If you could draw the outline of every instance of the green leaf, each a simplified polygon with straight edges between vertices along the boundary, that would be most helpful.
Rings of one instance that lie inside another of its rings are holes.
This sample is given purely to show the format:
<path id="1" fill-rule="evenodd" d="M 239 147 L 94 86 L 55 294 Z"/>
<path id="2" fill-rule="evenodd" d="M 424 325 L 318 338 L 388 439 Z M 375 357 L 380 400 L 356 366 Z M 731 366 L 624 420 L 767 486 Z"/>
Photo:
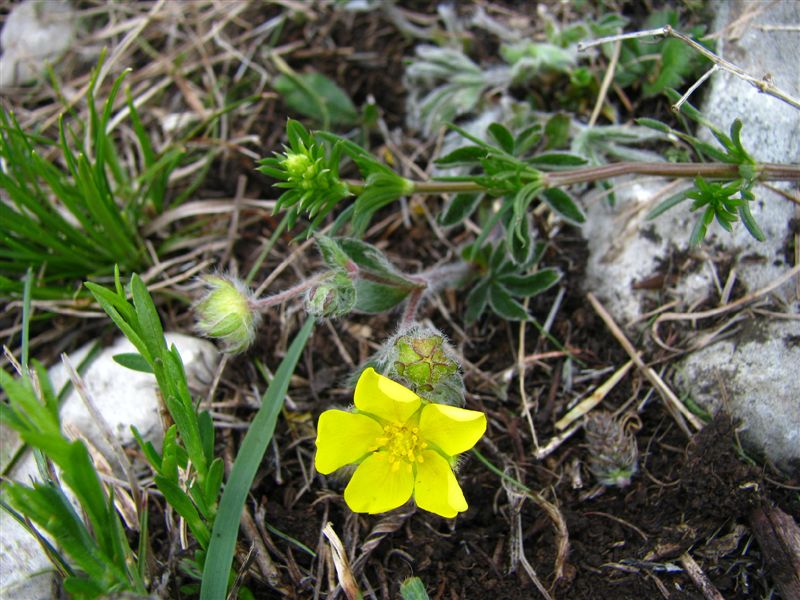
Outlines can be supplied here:
<path id="1" fill-rule="evenodd" d="M 529 164 L 534 167 L 554 168 L 565 168 L 585 165 L 588 160 L 575 154 L 560 152 L 551 152 L 537 155 L 528 160 Z"/>
<path id="2" fill-rule="evenodd" d="M 314 320 L 309 318 L 293 340 L 263 398 L 262 403 L 239 449 L 221 499 L 203 569 L 200 598 L 204 600 L 218 600 L 225 597 L 242 511 L 256 473 L 263 459 L 264 454 L 271 440 L 284 400 L 292 374 L 314 326 Z"/>
<path id="3" fill-rule="evenodd" d="M 545 125 L 544 131 L 547 141 L 545 147 L 548 150 L 568 147 L 570 136 L 571 119 L 569 115 L 563 113 L 559 113 L 551 117 Z"/>
<path id="4" fill-rule="evenodd" d="M 456 194 L 439 217 L 439 222 L 442 226 L 447 227 L 453 226 L 459 224 L 471 216 L 480 203 L 481 199 L 483 198 L 483 194 L 473 193 L 461 193 Z"/>
<path id="5" fill-rule="evenodd" d="M 411 290 L 407 287 L 400 288 L 396 286 L 383 284 L 365 279 L 359 279 L 355 281 L 356 297 L 355 310 L 370 314 L 376 314 L 391 310 L 405 300 Z"/>
<path id="6" fill-rule="evenodd" d="M 561 279 L 561 275 L 556 269 L 548 268 L 539 270 L 535 273 L 528 275 L 509 274 L 498 277 L 498 280 L 509 293 L 514 296 L 529 297 L 542 293 L 556 284 Z"/>
<path id="7" fill-rule="evenodd" d="M 359 118 L 358 112 L 346 92 L 332 80 L 323 74 L 315 72 L 297 74 L 282 73 L 273 80 L 273 87 L 282 96 L 285 103 L 290 109 L 303 115 L 319 120 L 326 128 L 330 125 L 352 125 L 357 123 Z"/>
<path id="8" fill-rule="evenodd" d="M 496 122 L 489 125 L 488 131 L 491 136 L 498 144 L 501 149 L 508 154 L 514 154 L 515 141 L 513 136 L 507 128 L 501 124 Z"/>
<path id="9" fill-rule="evenodd" d="M 482 315 L 488 303 L 489 295 L 490 281 L 487 277 L 478 282 L 468 294 L 466 300 L 466 309 L 464 319 L 467 324 L 472 324 Z"/>
<path id="10" fill-rule="evenodd" d="M 481 160 L 487 157 L 489 152 L 485 147 L 477 146 L 465 146 L 455 150 L 444 156 L 439 158 L 434 161 L 437 166 L 443 167 L 466 166 L 479 164 Z"/>
<path id="11" fill-rule="evenodd" d="M 676 88 L 681 86 L 694 69 L 693 62 L 697 55 L 693 49 L 676 39 L 667 39 L 662 45 L 660 69 L 656 78 L 652 83 L 645 81 L 642 89 L 645 97 L 651 97 L 661 93 L 668 88 Z"/>
<path id="12" fill-rule="evenodd" d="M 693 188 L 691 188 L 677 193 L 665 199 L 652 209 L 646 216 L 646 220 L 652 220 L 664 213 L 671 208 L 682 202 L 688 198 L 688 193 L 690 193 Z"/>
<path id="13" fill-rule="evenodd" d="M 653 129 L 660 132 L 665 134 L 669 134 L 673 129 L 660 121 L 654 119 L 648 118 L 637 118 L 635 120 L 636 124 Z"/>
<path id="14" fill-rule="evenodd" d="M 503 318 L 514 321 L 525 321 L 530 317 L 523 306 L 511 297 L 510 293 L 499 283 L 494 283 L 489 290 L 489 303 L 493 311 Z"/>
<path id="15" fill-rule="evenodd" d="M 571 222 L 580 224 L 585 222 L 585 217 L 582 211 L 573 200 L 570 195 L 558 188 L 551 188 L 544 191 L 542 195 L 546 203 L 556 212 L 561 216 Z"/>
<path id="16" fill-rule="evenodd" d="M 121 353 L 113 356 L 113 360 L 118 364 L 126 368 L 136 371 L 150 374 L 154 374 L 150 365 L 140 353 Z"/>
<path id="17" fill-rule="evenodd" d="M 394 267 L 381 250 L 372 245 L 353 238 L 334 238 L 341 250 L 361 269 L 365 271 L 387 283 L 392 283 L 401 287 L 417 287 L 417 283 L 408 279 Z"/>
<path id="18" fill-rule="evenodd" d="M 739 205 L 738 213 L 745 227 L 754 239 L 762 242 L 766 240 L 766 237 L 755 220 L 749 208 L 749 202 L 744 202 L 740 207 Z"/>
<path id="19" fill-rule="evenodd" d="M 167 502 L 185 521 L 200 546 L 204 548 L 208 548 L 210 541 L 210 535 L 208 528 L 190 497 L 180 487 L 176 482 L 160 475 L 154 475 L 154 481 Z"/>
<path id="20" fill-rule="evenodd" d="M 350 260 L 347 254 L 340 247 L 336 240 L 327 236 L 317 234 L 316 238 L 317 246 L 324 261 L 331 269 L 341 268 L 345 268 Z"/>
<path id="21" fill-rule="evenodd" d="M 400 591 L 402 600 L 429 600 L 429 595 L 428 595 L 424 585 L 419 577 L 411 577 L 401 582 Z"/>

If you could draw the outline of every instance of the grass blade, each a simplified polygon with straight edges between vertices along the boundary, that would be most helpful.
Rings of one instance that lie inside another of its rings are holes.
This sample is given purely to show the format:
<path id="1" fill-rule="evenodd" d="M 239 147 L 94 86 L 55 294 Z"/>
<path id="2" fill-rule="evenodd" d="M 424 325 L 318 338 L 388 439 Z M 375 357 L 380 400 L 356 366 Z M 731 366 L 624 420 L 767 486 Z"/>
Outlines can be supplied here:
<path id="1" fill-rule="evenodd" d="M 215 521 L 203 571 L 200 600 L 217 600 L 225 597 L 242 510 L 251 485 L 273 433 L 293 371 L 314 326 L 314 318 L 309 318 L 293 340 L 262 400 L 262 405 L 251 424 L 239 450 L 223 493 Z"/>

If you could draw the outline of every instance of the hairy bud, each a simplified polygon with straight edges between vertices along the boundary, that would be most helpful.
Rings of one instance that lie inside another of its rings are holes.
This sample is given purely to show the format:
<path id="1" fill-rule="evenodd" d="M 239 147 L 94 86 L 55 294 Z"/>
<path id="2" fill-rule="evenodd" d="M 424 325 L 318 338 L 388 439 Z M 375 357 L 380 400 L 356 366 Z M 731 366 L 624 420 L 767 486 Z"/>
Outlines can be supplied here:
<path id="1" fill-rule="evenodd" d="M 209 288 L 204 295 L 195 305 L 194 309 L 197 321 L 196 328 L 203 336 L 222 341 L 224 352 L 234 354 L 245 351 L 254 341 L 257 329 L 261 321 L 261 314 L 254 310 L 252 292 L 239 280 L 228 276 L 208 275 L 202 278 Z"/>
<path id="2" fill-rule="evenodd" d="M 352 280 L 348 274 L 342 271 L 332 271 L 320 284 L 308 291 L 305 298 L 305 308 L 308 313 L 317 317 L 339 317 L 350 313 L 356 305 L 356 290 Z"/>

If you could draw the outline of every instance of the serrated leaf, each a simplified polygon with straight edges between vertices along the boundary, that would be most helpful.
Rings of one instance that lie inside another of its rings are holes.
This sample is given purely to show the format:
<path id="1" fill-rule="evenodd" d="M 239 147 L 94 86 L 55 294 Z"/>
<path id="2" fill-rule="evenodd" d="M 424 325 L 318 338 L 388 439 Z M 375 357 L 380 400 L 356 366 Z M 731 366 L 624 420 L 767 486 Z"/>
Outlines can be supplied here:
<path id="1" fill-rule="evenodd" d="M 150 374 L 154 373 L 150 365 L 140 353 L 121 353 L 112 356 L 113 360 L 120 365 L 131 370 Z"/>
<path id="2" fill-rule="evenodd" d="M 510 293 L 498 283 L 493 283 L 489 289 L 489 304 L 494 312 L 500 316 L 509 320 L 518 321 L 524 321 L 528 319 L 529 315 L 522 305 L 511 297 Z"/>
<path id="3" fill-rule="evenodd" d="M 499 123 L 496 122 L 489 125 L 488 130 L 489 133 L 503 151 L 509 154 L 514 154 L 515 142 L 514 137 L 506 127 Z"/>
<path id="4" fill-rule="evenodd" d="M 551 188 L 543 191 L 542 196 L 545 201 L 553 210 L 566 219 L 575 223 L 585 223 L 585 216 L 581 210 L 568 194 L 559 188 Z"/>
<path id="5" fill-rule="evenodd" d="M 561 275 L 556 269 L 548 268 L 540 270 L 533 274 L 525 275 L 509 274 L 497 278 L 512 296 L 529 297 L 542 293 L 556 284 L 561 279 Z"/>
<path id="6" fill-rule="evenodd" d="M 471 216 L 479 204 L 484 195 L 473 193 L 456 194 L 439 217 L 439 222 L 442 226 L 447 227 L 453 226 L 459 224 L 463 221 Z"/>

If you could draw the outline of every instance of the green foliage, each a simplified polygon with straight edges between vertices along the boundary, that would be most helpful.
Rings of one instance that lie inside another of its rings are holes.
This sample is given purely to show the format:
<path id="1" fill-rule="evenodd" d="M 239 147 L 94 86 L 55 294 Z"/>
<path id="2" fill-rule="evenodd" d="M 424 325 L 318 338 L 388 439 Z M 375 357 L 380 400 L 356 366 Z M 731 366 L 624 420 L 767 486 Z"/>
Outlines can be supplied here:
<path id="1" fill-rule="evenodd" d="M 273 87 L 282 97 L 288 108 L 304 116 L 313 118 L 321 124 L 323 128 L 327 129 L 333 125 L 356 125 L 359 120 L 358 112 L 349 97 L 334 81 L 322 74 L 315 72 L 298 74 L 287 71 L 277 76 L 273 82 Z"/>
<path id="2" fill-rule="evenodd" d="M 479 171 L 480 174 L 441 178 L 445 181 L 471 181 L 481 186 L 489 196 L 502 196 L 505 200 L 494 218 L 502 224 L 506 232 L 506 247 L 508 254 L 517 265 L 528 263 L 534 246 L 529 216 L 533 202 L 543 202 L 562 218 L 574 223 L 584 223 L 585 216 L 573 199 L 563 190 L 547 188 L 546 173 L 585 164 L 585 159 L 577 155 L 563 152 L 545 151 L 546 142 L 542 125 L 538 123 L 527 127 L 515 135 L 499 123 L 492 123 L 487 131 L 495 144 L 483 141 L 455 126 L 451 127 L 474 144 L 461 147 L 435 161 L 441 167 L 459 166 Z M 469 217 L 479 204 L 478 198 L 463 195 L 456 198 L 443 214 L 443 223 L 453 225 Z M 480 245 L 492 229 L 487 223 L 476 247 Z"/>
<path id="3" fill-rule="evenodd" d="M 59 140 L 53 140 L 23 130 L 13 114 L 0 106 L 0 187 L 5 191 L 0 207 L 0 293 L 21 294 L 20 275 L 30 266 L 40 275 L 33 292 L 35 298 L 60 298 L 73 296 L 72 282 L 90 277 L 110 274 L 114 263 L 127 271 L 141 269 L 149 265 L 150 260 L 138 230 L 148 210 L 162 211 L 164 192 L 169 176 L 181 155 L 180 151 L 172 150 L 161 156 L 155 152 L 132 102 L 128 99 L 131 123 L 144 159 L 138 172 L 126 171 L 120 151 L 107 130 L 113 106 L 128 71 L 123 72 L 114 83 L 99 112 L 95 102 L 95 87 L 103 58 L 91 76 L 87 96 L 89 122 L 74 124 L 87 131 L 74 131 L 62 117 L 59 121 Z M 57 159 L 45 158 L 55 153 Z"/>
<path id="4" fill-rule="evenodd" d="M 198 413 L 191 398 L 182 361 L 176 347 L 167 347 L 161 323 L 152 299 L 141 279 L 135 273 L 130 280 L 131 302 L 115 270 L 115 290 L 110 290 L 89 281 L 85 284 L 102 308 L 135 347 L 139 354 L 129 353 L 116 357 L 117 362 L 141 371 L 148 370 L 154 374 L 162 397 L 174 424 L 166 431 L 161 454 L 149 442 L 145 442 L 134 428 L 134 435 L 155 474 L 154 479 L 156 485 L 167 501 L 185 521 L 193 535 L 204 550 L 209 544 L 211 527 L 215 519 L 223 472 L 221 459 L 213 457 L 214 431 L 208 411 Z M 197 569 L 202 568 L 202 551 L 198 558 Z M 190 473 L 185 481 L 179 471 Z"/>
<path id="5" fill-rule="evenodd" d="M 539 247 L 534 256 L 522 267 L 507 257 L 504 246 L 501 242 L 493 247 L 487 245 L 476 250 L 474 246 L 465 248 L 464 256 L 479 266 L 481 274 L 466 297 L 466 309 L 464 317 L 467 324 L 477 321 L 488 307 L 500 317 L 514 321 L 527 320 L 529 315 L 518 299 L 532 297 L 545 291 L 557 283 L 562 276 L 556 269 L 544 268 L 530 273 L 526 272 L 537 263 L 543 251 L 543 247 Z"/>
<path id="6" fill-rule="evenodd" d="M 411 278 L 397 269 L 377 247 L 353 238 L 318 236 L 318 244 L 323 258 L 333 272 L 345 276 L 354 283 L 355 297 L 352 308 L 361 312 L 372 314 L 384 312 L 390 310 L 405 300 L 412 291 L 425 289 L 425 284 Z"/>
<path id="7" fill-rule="evenodd" d="M 419 577 L 409 577 L 401 583 L 400 590 L 401 596 L 403 600 L 429 600 L 429 596 L 422 581 Z"/>
<path id="8" fill-rule="evenodd" d="M 75 598 L 93 598 L 116 592 L 146 593 L 143 571 L 128 543 L 122 523 L 114 505 L 114 493 L 101 482 L 85 444 L 80 440 L 70 441 L 61 431 L 58 400 L 43 366 L 34 360 L 31 371 L 24 366 L 22 377 L 16 378 L 0 369 L 0 387 L 8 400 L 0 404 L 0 420 L 19 434 L 20 438 L 42 457 L 41 480 L 28 485 L 3 481 L 0 505 L 44 545 L 57 568 L 64 577 L 64 587 Z M 61 487 L 62 482 L 70 488 L 80 509 L 80 516 Z M 34 523 L 58 542 L 59 551 L 41 536 Z M 49 468 L 50 461 L 59 468 L 58 478 L 52 477 Z M 26 294 L 26 312 L 31 298 Z M 140 535 L 147 536 L 145 527 Z"/>
<path id="9" fill-rule="evenodd" d="M 753 238 L 764 242 L 765 236 L 750 212 L 750 203 L 756 199 L 752 191 L 756 178 L 755 161 L 745 149 L 741 140 L 742 122 L 738 119 L 733 122 L 728 136 L 705 119 L 700 112 L 688 103 L 681 105 L 681 112 L 693 121 L 710 129 L 721 149 L 690 134 L 678 131 L 659 121 L 651 119 L 638 119 L 639 123 L 658 131 L 676 136 L 689 144 L 701 160 L 708 157 L 721 162 L 738 165 L 740 177 L 727 182 L 710 182 L 702 177 L 696 177 L 692 187 L 664 200 L 647 215 L 651 220 L 687 199 L 693 200 L 690 210 L 700 212 L 700 216 L 696 222 L 690 235 L 690 245 L 698 245 L 704 240 L 710 224 L 715 220 L 724 229 L 730 232 L 735 224 L 740 220 Z M 673 103 L 678 97 L 678 93 L 670 90 L 669 95 Z"/>
<path id="10" fill-rule="evenodd" d="M 622 44 L 618 68 L 615 73 L 615 83 L 624 88 L 640 89 L 644 97 L 655 97 L 670 88 L 679 87 L 698 76 L 707 60 L 677 38 L 667 38 L 656 41 L 635 39 L 625 40 Z M 660 28 L 669 25 L 678 30 L 682 30 L 677 11 L 670 9 L 665 9 L 652 14 L 643 26 L 644 30 Z M 688 35 L 698 38 L 704 33 L 705 28 L 697 26 L 684 31 Z M 609 45 L 605 52 L 610 53 Z"/>
<path id="11" fill-rule="evenodd" d="M 288 227 L 293 227 L 300 215 L 305 213 L 311 222 L 307 232 L 313 231 L 340 201 L 351 194 L 346 185 L 339 177 L 339 165 L 341 157 L 341 145 L 334 145 L 329 153 L 323 143 L 312 136 L 300 122 L 290 119 L 287 122 L 287 136 L 289 144 L 284 153 L 260 161 L 258 171 L 281 181 L 274 186 L 286 190 L 278 200 L 275 211 L 286 210 L 288 218 Z"/>
<path id="12" fill-rule="evenodd" d="M 218 516 L 214 526 L 202 575 L 201 600 L 215 600 L 225 597 L 227 583 L 232 564 L 238 530 L 243 508 L 257 471 L 272 437 L 294 369 L 314 327 L 314 319 L 310 317 L 295 337 L 279 366 L 262 399 L 261 405 L 239 449 L 221 499 Z"/>

